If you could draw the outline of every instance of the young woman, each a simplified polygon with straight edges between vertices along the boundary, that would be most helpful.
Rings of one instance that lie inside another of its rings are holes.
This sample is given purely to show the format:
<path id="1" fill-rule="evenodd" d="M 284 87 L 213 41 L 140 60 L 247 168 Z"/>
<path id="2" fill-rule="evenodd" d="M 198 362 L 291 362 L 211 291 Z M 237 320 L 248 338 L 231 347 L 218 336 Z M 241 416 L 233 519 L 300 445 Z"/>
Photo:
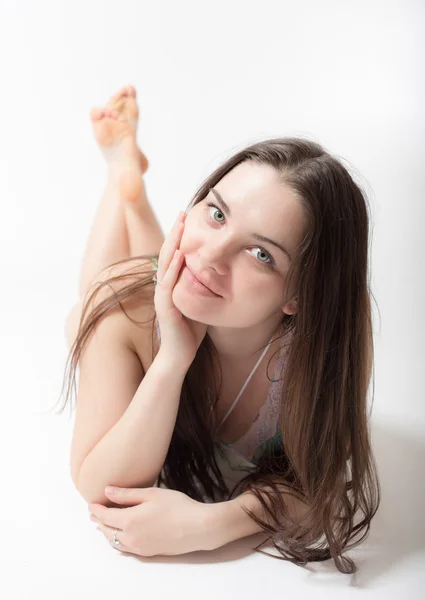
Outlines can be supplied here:
<path id="1" fill-rule="evenodd" d="M 207 178 L 165 239 L 146 197 L 143 176 L 149 164 L 136 142 L 138 112 L 135 89 L 128 85 L 110 100 L 106 108 L 92 111 L 93 131 L 108 165 L 108 183 L 91 231 L 81 273 L 80 300 L 66 321 L 73 380 L 79 364 L 80 374 L 71 460 L 72 480 L 87 502 L 109 503 L 103 491 L 107 485 L 143 488 L 155 486 L 176 490 L 201 503 L 215 503 L 249 493 L 264 510 L 265 520 L 246 507 L 245 512 L 267 534 L 283 558 L 300 564 L 332 557 L 341 572 L 355 572 L 354 562 L 341 554 L 364 539 L 381 498 L 370 440 L 367 399 L 373 361 L 371 307 L 368 280 L 368 248 L 369 222 L 365 195 L 342 164 L 316 143 L 298 138 L 276 138 L 256 143 L 230 157 Z"/>

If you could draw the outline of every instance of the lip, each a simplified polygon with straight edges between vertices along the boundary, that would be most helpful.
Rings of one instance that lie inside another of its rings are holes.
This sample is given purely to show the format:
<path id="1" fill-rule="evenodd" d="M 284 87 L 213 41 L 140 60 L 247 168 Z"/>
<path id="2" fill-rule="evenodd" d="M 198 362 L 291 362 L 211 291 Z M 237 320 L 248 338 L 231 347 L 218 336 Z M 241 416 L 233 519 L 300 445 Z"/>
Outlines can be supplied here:
<path id="1" fill-rule="evenodd" d="M 202 278 L 191 269 L 188 267 L 187 262 L 185 265 L 190 274 L 192 275 L 195 280 L 216 296 L 218 297 L 222 297 L 222 296 L 209 287 L 203 278 Z"/>

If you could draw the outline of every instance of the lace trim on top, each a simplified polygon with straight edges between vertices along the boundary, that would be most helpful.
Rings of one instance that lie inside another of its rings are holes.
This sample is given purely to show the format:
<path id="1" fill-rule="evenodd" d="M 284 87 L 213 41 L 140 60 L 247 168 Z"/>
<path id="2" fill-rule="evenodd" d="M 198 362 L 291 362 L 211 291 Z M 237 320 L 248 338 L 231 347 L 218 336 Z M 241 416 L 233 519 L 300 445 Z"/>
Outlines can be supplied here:
<path id="1" fill-rule="evenodd" d="M 285 338 L 285 343 L 280 349 L 273 378 L 279 381 L 272 381 L 269 387 L 269 392 L 266 400 L 260 409 L 255 419 L 247 432 L 232 444 L 227 444 L 218 438 L 216 438 L 221 447 L 225 449 L 233 449 L 232 456 L 240 455 L 242 462 L 249 461 L 251 465 L 257 464 L 259 458 L 264 450 L 264 446 L 270 443 L 275 444 L 280 444 L 280 432 L 279 423 L 280 405 L 282 394 L 282 390 L 284 379 L 283 374 L 284 370 L 283 368 L 289 344 Z M 160 333 L 159 326 L 157 323 L 157 328 L 158 340 L 160 340 Z"/>
<path id="2" fill-rule="evenodd" d="M 248 431 L 237 440 L 231 444 L 227 444 L 219 440 L 222 445 L 233 448 L 243 456 L 256 464 L 263 449 L 263 445 L 269 442 L 273 439 L 273 443 L 279 440 L 280 435 L 279 420 L 283 381 L 283 366 L 287 351 L 286 347 L 281 347 L 273 378 L 279 380 L 271 382 L 267 399 L 261 407 Z"/>

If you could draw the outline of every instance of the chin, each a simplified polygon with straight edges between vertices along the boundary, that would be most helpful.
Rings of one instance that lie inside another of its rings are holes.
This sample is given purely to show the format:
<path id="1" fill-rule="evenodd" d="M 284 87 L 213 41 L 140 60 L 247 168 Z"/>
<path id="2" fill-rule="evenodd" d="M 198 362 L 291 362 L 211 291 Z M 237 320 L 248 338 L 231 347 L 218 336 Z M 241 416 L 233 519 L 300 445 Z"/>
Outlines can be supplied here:
<path id="1" fill-rule="evenodd" d="M 177 282 L 173 290 L 172 297 L 172 302 L 181 313 L 186 317 L 193 320 L 197 320 L 206 323 L 212 315 L 212 309 L 209 302 L 205 300 L 202 296 L 193 295 L 187 291 Z M 214 312 L 217 313 L 216 309 Z"/>

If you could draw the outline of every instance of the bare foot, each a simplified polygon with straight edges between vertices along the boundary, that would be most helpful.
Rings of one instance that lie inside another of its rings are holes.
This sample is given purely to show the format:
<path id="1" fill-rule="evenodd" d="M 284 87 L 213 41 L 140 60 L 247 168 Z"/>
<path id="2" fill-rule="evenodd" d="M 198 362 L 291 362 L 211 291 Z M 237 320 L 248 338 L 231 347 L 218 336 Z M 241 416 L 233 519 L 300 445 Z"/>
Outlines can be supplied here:
<path id="1" fill-rule="evenodd" d="M 142 184 L 140 178 L 147 169 L 149 164 L 146 157 L 137 145 L 136 138 L 139 111 L 136 100 L 136 91 L 133 86 L 129 85 L 123 88 L 109 100 L 105 108 L 93 108 L 90 115 L 92 122 L 95 138 L 107 163 L 111 170 L 119 174 L 119 181 L 125 198 L 130 200 L 138 198 Z"/>

